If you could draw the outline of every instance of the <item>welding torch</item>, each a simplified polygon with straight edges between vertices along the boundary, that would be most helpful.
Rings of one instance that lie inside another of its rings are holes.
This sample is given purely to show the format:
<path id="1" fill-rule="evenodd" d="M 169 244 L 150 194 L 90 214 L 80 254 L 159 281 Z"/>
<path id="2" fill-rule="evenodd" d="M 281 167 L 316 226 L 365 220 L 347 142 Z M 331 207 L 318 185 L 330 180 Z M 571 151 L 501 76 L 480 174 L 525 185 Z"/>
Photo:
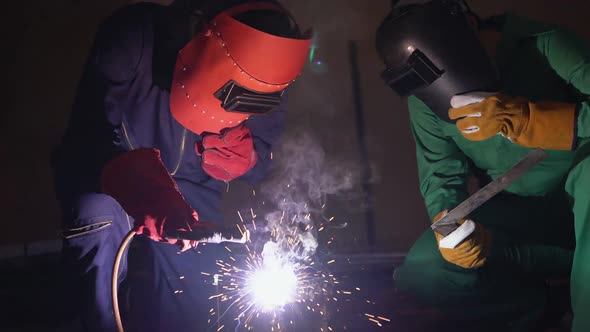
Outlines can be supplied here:
<path id="1" fill-rule="evenodd" d="M 240 243 L 245 243 L 251 240 L 251 236 L 254 237 L 251 241 L 262 242 L 270 241 L 277 242 L 276 234 L 271 227 L 264 225 L 255 226 L 247 224 L 243 224 L 235 227 L 218 226 L 208 227 L 205 229 L 200 229 L 193 231 L 186 231 L 176 230 L 163 232 L 165 240 L 183 240 L 194 241 L 204 243 L 219 243 L 223 242 Z M 303 232 L 307 231 L 307 225 L 303 223 L 296 223 L 295 226 L 299 232 Z M 212 223 L 203 223 L 210 225 Z"/>
<path id="2" fill-rule="evenodd" d="M 220 243 L 224 242 L 239 243 L 245 244 L 250 238 L 250 231 L 248 230 L 242 231 L 240 228 L 228 227 L 221 225 L 214 227 L 209 227 L 206 229 L 200 229 L 192 231 L 180 231 L 182 230 L 165 231 L 164 238 L 168 240 L 185 240 L 194 241 L 202 243 Z"/>

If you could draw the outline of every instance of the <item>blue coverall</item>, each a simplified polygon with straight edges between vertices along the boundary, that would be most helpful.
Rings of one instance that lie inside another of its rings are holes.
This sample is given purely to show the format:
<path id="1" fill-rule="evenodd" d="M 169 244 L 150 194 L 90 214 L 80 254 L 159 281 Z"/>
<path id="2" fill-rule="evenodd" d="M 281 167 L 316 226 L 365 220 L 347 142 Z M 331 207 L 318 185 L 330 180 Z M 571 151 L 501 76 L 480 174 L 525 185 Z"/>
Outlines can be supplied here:
<path id="1" fill-rule="evenodd" d="M 68 126 L 61 144 L 54 154 L 57 195 L 63 211 L 64 258 L 71 281 L 72 299 L 72 313 L 80 313 L 85 331 L 111 331 L 116 329 L 110 295 L 112 266 L 116 252 L 122 240 L 133 226 L 133 220 L 113 198 L 100 192 L 99 179 L 102 167 L 115 156 L 140 147 L 158 148 L 161 152 L 161 158 L 187 201 L 198 213 L 201 220 L 218 223 L 222 217 L 220 209 L 222 195 L 228 184 L 212 178 L 202 170 L 200 158 L 192 147 L 203 138 L 186 129 L 172 117 L 169 107 L 169 92 L 177 52 L 191 39 L 187 27 L 170 18 L 168 7 L 145 3 L 140 3 L 120 9 L 103 22 L 99 28 L 79 85 Z M 128 325 L 144 331 L 203 331 L 208 327 L 209 307 L 208 295 L 215 291 L 213 287 L 203 285 L 203 271 L 214 272 L 217 247 L 212 245 L 194 250 L 179 254 L 177 247 L 138 236 L 129 255 L 130 266 L 137 266 L 137 278 L 129 278 L 128 286 L 133 297 L 130 307 L 137 309 L 125 317 L 134 317 Z M 269 169 L 271 148 L 281 134 L 285 111 L 282 107 L 271 115 L 253 116 L 245 122 L 253 135 L 258 158 L 256 166 L 240 178 L 253 182 L 262 179 Z M 121 281 L 126 273 L 126 259 L 122 267 Z"/>

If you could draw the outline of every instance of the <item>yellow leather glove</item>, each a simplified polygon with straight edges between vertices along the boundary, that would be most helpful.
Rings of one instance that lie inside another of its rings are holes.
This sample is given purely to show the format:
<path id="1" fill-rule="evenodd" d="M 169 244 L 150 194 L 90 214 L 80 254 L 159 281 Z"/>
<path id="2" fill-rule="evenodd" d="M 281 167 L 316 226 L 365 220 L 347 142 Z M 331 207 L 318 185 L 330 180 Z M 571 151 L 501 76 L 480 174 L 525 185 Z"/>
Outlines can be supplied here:
<path id="1" fill-rule="evenodd" d="M 435 232 L 436 239 L 439 246 L 439 250 L 444 259 L 451 263 L 467 269 L 480 267 L 486 262 L 492 239 L 491 233 L 484 228 L 481 224 L 475 223 L 475 228 L 469 236 L 452 249 L 441 247 L 441 240 L 445 237 Z M 447 212 L 446 210 L 437 214 L 434 219 L 435 222 L 442 218 Z M 467 221 L 466 219 L 464 219 L 459 221 L 460 225 Z M 446 236 L 448 237 L 453 235 L 454 232 Z"/>
<path id="2" fill-rule="evenodd" d="M 553 102 L 543 102 L 533 103 L 523 97 L 513 97 L 503 94 L 495 94 L 484 99 L 484 93 L 475 93 L 454 96 L 451 101 L 452 107 L 449 111 L 449 118 L 454 119 L 459 119 L 455 124 L 467 140 L 478 141 L 487 139 L 497 134 L 501 134 L 515 143 L 525 147 L 561 150 L 570 150 L 574 148 L 574 136 L 576 117 L 576 104 Z"/>

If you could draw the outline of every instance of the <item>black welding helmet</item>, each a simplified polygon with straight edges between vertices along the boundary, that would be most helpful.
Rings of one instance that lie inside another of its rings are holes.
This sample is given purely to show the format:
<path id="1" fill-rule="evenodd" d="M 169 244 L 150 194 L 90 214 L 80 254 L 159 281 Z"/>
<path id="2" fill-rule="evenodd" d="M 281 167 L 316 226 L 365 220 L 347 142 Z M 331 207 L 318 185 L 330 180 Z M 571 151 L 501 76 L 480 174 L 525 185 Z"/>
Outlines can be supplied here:
<path id="1" fill-rule="evenodd" d="M 420 99 L 441 118 L 452 123 L 448 116 L 452 95 L 474 91 L 497 91 L 499 83 L 498 74 L 490 58 L 480 42 L 475 29 L 469 22 L 469 9 L 463 1 L 443 0 L 434 0 L 425 3 L 396 6 L 385 19 L 377 31 L 376 42 L 377 51 L 387 67 L 382 74 L 384 81 L 400 96 L 414 95 Z"/>

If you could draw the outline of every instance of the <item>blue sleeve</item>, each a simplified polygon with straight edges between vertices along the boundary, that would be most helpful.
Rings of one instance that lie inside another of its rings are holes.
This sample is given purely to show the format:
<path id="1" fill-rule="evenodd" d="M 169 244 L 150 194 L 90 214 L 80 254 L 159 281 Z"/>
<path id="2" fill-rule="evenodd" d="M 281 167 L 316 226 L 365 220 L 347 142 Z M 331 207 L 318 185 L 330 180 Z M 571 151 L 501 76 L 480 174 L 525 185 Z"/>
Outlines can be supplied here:
<path id="1" fill-rule="evenodd" d="M 111 100 L 119 93 L 125 93 L 129 83 L 134 77 L 142 57 L 143 49 L 143 23 L 145 19 L 145 6 L 132 5 L 117 11 L 101 23 L 96 34 L 81 78 L 78 85 L 68 124 L 60 144 L 52 155 L 57 197 L 61 200 L 70 200 L 85 192 L 99 192 L 100 171 L 107 161 L 124 152 L 120 136 L 121 110 L 111 106 Z"/>
<path id="2" fill-rule="evenodd" d="M 98 76 L 111 82 L 123 82 L 127 81 L 133 77 L 138 67 L 142 57 L 143 39 L 143 29 L 141 15 L 132 7 L 124 8 L 114 13 L 100 25 L 96 35 L 92 51 L 90 55 L 91 68 L 88 69 L 95 71 Z"/>
<path id="3" fill-rule="evenodd" d="M 247 173 L 240 178 L 252 184 L 260 182 L 269 174 L 270 170 L 272 150 L 273 146 L 278 142 L 283 132 L 286 113 L 287 98 L 285 92 L 278 110 L 268 115 L 254 116 L 250 117 L 246 122 L 246 126 L 251 130 L 253 136 L 255 149 L 258 155 L 258 160 L 256 165 Z"/>

